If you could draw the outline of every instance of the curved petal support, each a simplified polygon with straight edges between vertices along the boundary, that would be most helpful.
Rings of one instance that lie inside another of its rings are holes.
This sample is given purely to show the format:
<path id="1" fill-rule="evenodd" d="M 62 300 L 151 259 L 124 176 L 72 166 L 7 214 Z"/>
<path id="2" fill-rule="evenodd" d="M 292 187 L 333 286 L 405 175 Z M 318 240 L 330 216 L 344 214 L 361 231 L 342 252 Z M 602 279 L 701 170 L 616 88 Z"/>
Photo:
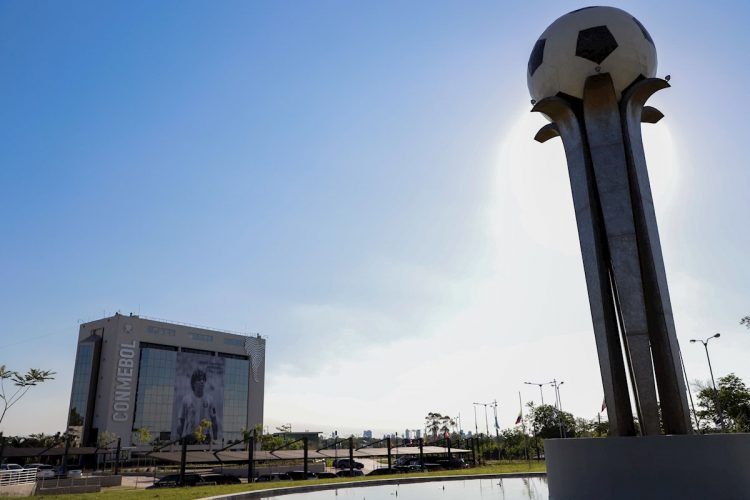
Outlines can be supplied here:
<path id="1" fill-rule="evenodd" d="M 537 142 L 543 143 L 547 141 L 560 135 L 555 124 L 553 122 L 542 127 L 537 133 L 534 138 Z"/>
<path id="2" fill-rule="evenodd" d="M 664 429 L 665 434 L 687 434 L 692 432 L 677 338 L 667 283 L 666 275 L 642 138 L 641 123 L 646 115 L 652 113 L 644 103 L 656 92 L 670 86 L 665 80 L 650 78 L 633 85 L 623 96 L 620 104 L 629 175 L 635 211 L 639 252 L 642 257 L 642 267 L 644 286 L 649 313 L 649 332 L 651 340 L 655 373 L 659 390 Z"/>
<path id="3" fill-rule="evenodd" d="M 665 116 L 662 112 L 655 108 L 650 106 L 644 106 L 642 110 L 641 119 L 641 123 L 647 123 L 654 124 L 659 122 Z"/>

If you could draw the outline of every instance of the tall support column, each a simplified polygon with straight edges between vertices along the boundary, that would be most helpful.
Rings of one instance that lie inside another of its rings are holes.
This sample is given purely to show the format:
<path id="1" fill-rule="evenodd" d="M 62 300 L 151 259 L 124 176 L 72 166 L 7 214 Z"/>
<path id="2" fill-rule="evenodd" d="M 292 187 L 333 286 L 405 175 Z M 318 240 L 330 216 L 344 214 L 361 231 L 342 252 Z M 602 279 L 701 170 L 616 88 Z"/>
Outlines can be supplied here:
<path id="1" fill-rule="evenodd" d="M 660 435 L 660 421 L 655 384 L 638 244 L 636 234 L 624 142 L 616 94 L 609 73 L 588 77 L 584 87 L 583 112 L 592 164 L 607 238 L 611 270 L 622 317 L 626 345 L 629 352 L 637 403 L 640 409 L 641 421 L 641 430 L 644 435 Z"/>
<path id="2" fill-rule="evenodd" d="M 665 434 L 687 434 L 692 432 L 689 409 L 685 395 L 686 388 L 682 375 L 682 365 L 668 290 L 666 275 L 641 133 L 641 123 L 644 112 L 646 102 L 656 91 L 669 87 L 668 83 L 662 79 L 650 78 L 637 83 L 624 93 L 620 105 L 620 109 L 634 210 L 635 222 L 643 276 L 646 306 L 656 378 L 659 392 Z M 663 115 L 657 113 L 656 122 Z"/>
<path id="3" fill-rule="evenodd" d="M 566 155 L 586 282 L 604 393 L 609 415 L 609 428 L 611 436 L 634 436 L 635 431 L 617 323 L 616 312 L 609 275 L 606 236 L 602 228 L 602 219 L 590 158 L 587 153 L 588 147 L 581 122 L 568 101 L 558 97 L 552 97 L 541 100 L 532 110 L 543 113 L 554 122 L 542 129 L 536 138 L 540 143 L 557 136 L 561 137 Z"/>

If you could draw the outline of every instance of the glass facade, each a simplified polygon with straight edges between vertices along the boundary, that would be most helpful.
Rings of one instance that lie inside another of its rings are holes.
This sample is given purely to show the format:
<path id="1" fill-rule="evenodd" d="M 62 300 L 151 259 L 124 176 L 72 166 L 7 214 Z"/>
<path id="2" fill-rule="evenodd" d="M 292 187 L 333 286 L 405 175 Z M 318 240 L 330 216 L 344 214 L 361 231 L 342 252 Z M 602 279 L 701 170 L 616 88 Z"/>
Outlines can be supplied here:
<path id="1" fill-rule="evenodd" d="M 84 421 L 87 415 L 87 404 L 89 397 L 92 374 L 94 363 L 95 344 L 92 342 L 81 342 L 78 347 L 75 364 L 71 398 L 71 402 L 68 423 L 68 427 L 80 427 L 84 426 Z"/>
<path id="2" fill-rule="evenodd" d="M 163 439 L 168 437 L 173 426 L 173 408 L 175 397 L 175 379 L 178 369 L 178 353 L 176 347 L 164 346 L 141 342 L 140 347 L 140 356 L 133 430 L 148 428 L 152 439 Z M 246 357 L 220 353 L 225 363 L 224 368 L 222 436 L 225 443 L 242 439 L 242 429 L 247 427 L 249 361 Z M 184 348 L 181 351 L 208 355 L 214 354 L 207 351 Z"/>
<path id="3" fill-rule="evenodd" d="M 177 348 L 163 347 L 141 342 L 135 412 L 133 423 L 133 430 L 147 428 L 153 437 L 160 436 L 163 432 L 169 433 L 171 429 L 172 408 L 173 406 Z"/>
<path id="4" fill-rule="evenodd" d="M 249 372 L 249 361 L 240 357 L 231 356 L 225 356 L 224 405 L 224 422 L 223 437 L 226 444 L 232 441 L 242 440 L 242 429 L 247 427 L 248 382 Z"/>

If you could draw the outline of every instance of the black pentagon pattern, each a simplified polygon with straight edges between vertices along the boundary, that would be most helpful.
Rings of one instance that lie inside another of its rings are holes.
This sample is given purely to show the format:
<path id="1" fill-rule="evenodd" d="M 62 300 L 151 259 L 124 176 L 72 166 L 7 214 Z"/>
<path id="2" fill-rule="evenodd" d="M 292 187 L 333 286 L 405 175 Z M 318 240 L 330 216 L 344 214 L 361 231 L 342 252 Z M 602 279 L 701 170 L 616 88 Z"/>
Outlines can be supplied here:
<path id="1" fill-rule="evenodd" d="M 606 26 L 598 26 L 579 31 L 576 48 L 576 56 L 584 58 L 594 62 L 600 65 L 618 46 L 617 42 L 612 34 Z"/>
<path id="2" fill-rule="evenodd" d="M 644 26 L 643 26 L 641 22 L 634 17 L 632 19 L 638 26 L 642 32 L 645 38 L 653 45 L 655 45 L 653 40 L 651 36 Z"/>
<path id="3" fill-rule="evenodd" d="M 571 14 L 574 13 L 589 9 L 597 7 L 598 6 L 587 6 L 589 7 L 585 7 L 574 10 L 570 12 Z"/>
<path id="4" fill-rule="evenodd" d="M 539 39 L 535 44 L 532 50 L 529 60 L 528 65 L 528 69 L 529 75 L 533 76 L 534 73 L 542 63 L 543 59 L 544 50 L 546 43 L 546 39 Z"/>

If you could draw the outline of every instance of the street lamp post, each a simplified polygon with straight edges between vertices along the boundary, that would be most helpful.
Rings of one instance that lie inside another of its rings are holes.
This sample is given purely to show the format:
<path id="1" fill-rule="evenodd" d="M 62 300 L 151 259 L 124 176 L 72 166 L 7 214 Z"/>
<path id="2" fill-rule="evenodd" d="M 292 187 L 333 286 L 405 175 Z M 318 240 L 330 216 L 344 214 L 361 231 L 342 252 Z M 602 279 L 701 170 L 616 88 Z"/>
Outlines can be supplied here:
<path id="1" fill-rule="evenodd" d="M 691 339 L 690 341 L 691 343 L 700 342 L 703 344 L 707 358 L 710 373 L 714 392 L 716 400 L 716 405 L 719 418 L 722 430 L 725 431 L 725 425 L 720 403 L 719 394 L 717 390 L 711 364 L 710 358 L 707 347 L 708 343 L 711 339 L 720 337 L 720 333 L 716 333 L 716 334 L 703 340 L 699 339 Z"/>
<path id="2" fill-rule="evenodd" d="M 487 418 L 487 403 L 482 403 L 484 406 L 484 431 L 489 437 L 490 433 L 490 422 Z"/>
<path id="3" fill-rule="evenodd" d="M 535 382 L 524 382 L 525 384 L 530 385 L 535 385 L 539 386 L 541 402 L 541 405 L 544 405 L 543 393 L 542 388 L 545 385 L 549 385 L 554 383 L 552 382 L 537 383 Z"/>
<path id="4" fill-rule="evenodd" d="M 558 422 L 560 433 L 560 438 L 566 437 L 566 432 L 564 429 L 562 421 L 562 409 L 560 391 L 560 386 L 565 382 L 563 381 L 557 382 L 556 379 L 553 379 L 552 384 L 555 390 L 556 404 L 558 411 Z"/>
<path id="5" fill-rule="evenodd" d="M 476 411 L 476 403 L 473 403 L 474 414 L 475 420 L 475 434 L 478 434 L 477 414 Z"/>

